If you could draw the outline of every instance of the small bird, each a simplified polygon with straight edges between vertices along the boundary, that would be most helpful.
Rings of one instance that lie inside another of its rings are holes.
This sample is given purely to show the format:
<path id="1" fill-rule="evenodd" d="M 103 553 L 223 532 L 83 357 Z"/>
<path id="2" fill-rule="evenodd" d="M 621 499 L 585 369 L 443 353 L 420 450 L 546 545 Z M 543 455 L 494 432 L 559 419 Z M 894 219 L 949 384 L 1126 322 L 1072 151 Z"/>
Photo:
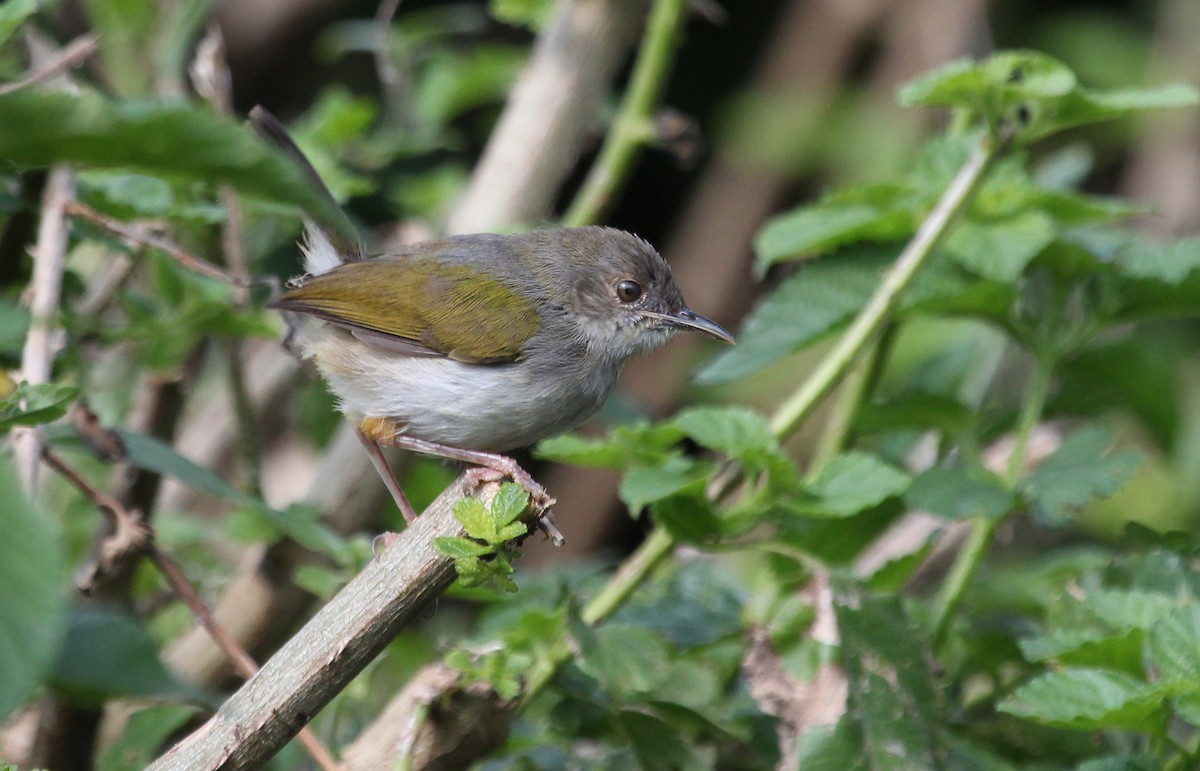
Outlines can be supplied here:
<path id="1" fill-rule="evenodd" d="M 314 362 L 348 418 L 357 423 L 359 436 L 409 524 L 416 515 L 381 452 L 381 444 L 470 463 L 496 478 L 510 477 L 529 491 L 536 510 L 545 515 L 554 501 L 513 459 L 501 454 L 568 431 L 596 413 L 609 395 L 626 360 L 662 345 L 678 330 L 695 331 L 731 344 L 734 338 L 718 324 L 688 309 L 666 261 L 645 241 L 629 233 L 608 227 L 555 228 L 514 235 L 469 234 L 421 243 L 369 259 L 355 243 L 324 222 L 306 221 L 305 273 L 271 306 L 294 315 L 294 337 L 303 355 Z M 257 107 L 250 116 L 258 131 L 292 155 L 322 191 L 325 187 L 276 119 Z M 542 524 L 552 538 L 562 539 L 546 517 Z"/>

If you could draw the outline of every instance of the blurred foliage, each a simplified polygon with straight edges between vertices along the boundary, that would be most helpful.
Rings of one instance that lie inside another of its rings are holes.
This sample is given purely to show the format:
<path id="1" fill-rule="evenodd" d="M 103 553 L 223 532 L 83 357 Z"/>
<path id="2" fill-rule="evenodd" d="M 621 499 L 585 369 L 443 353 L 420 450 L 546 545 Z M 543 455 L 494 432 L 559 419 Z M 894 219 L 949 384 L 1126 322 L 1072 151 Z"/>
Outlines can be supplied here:
<path id="1" fill-rule="evenodd" d="M 749 89 L 711 108 L 725 154 L 744 169 L 767 169 L 826 191 L 764 223 L 752 243 L 763 294 L 730 347 L 698 370 L 706 399 L 656 423 L 638 416 L 600 435 L 555 437 L 535 450 L 544 459 L 620 472 L 619 498 L 654 542 L 676 546 L 598 618 L 594 603 L 618 589 L 621 575 L 599 560 L 529 576 L 513 568 L 525 493 L 508 485 L 491 505 L 465 501 L 455 512 L 470 537 L 439 542 L 461 576 L 440 614 L 407 632 L 313 723 L 324 739 L 343 747 L 415 670 L 437 658 L 519 706 L 511 738 L 481 768 L 773 768 L 787 755 L 806 769 L 1015 769 L 1188 768 L 1200 763 L 1200 587 L 1195 568 L 1200 469 L 1195 319 L 1200 316 L 1200 240 L 1156 240 L 1130 226 L 1148 207 L 1112 196 L 1096 177 L 1129 147 L 1131 117 L 1154 108 L 1196 108 L 1196 92 L 1186 84 L 1144 88 L 1151 34 L 1106 9 L 1042 16 L 1018 50 L 942 66 L 903 87 L 900 102 L 949 112 L 947 130 L 925 138 L 916 109 L 901 117 L 856 86 L 822 100 Z M 288 160 L 187 92 L 184 70 L 212 3 L 86 0 L 84 19 L 103 39 L 96 67 L 75 73 L 78 88 L 28 87 L 0 97 L 0 237 L 0 246 L 0 364 L 17 367 L 31 319 L 19 296 L 31 276 L 24 253 L 44 167 L 64 162 L 76 167 L 78 200 L 112 218 L 144 224 L 219 266 L 231 190 L 240 202 L 242 244 L 253 285 L 245 293 L 80 219 L 73 219 L 61 308 L 62 349 L 48 385 L 0 379 L 0 433 L 34 427 L 100 490 L 109 485 L 109 465 L 89 452 L 88 434 L 64 415 L 79 400 L 92 406 L 104 426 L 127 426 L 142 409 L 135 384 L 180 380 L 189 406 L 232 403 L 237 378 L 224 351 L 279 333 L 279 321 L 264 309 L 268 286 L 292 273 L 299 212 L 323 206 Z M 400 14 L 383 41 L 372 22 L 337 21 L 315 43 L 328 64 L 381 51 L 399 78 L 378 97 L 331 85 L 289 127 L 334 193 L 360 221 L 441 223 L 466 182 L 473 156 L 554 5 L 544 0 L 493 0 L 485 4 L 429 4 Z M 142 768 L 182 725 L 216 706 L 212 695 L 175 681 L 158 654 L 191 620 L 149 569 L 132 579 L 128 608 L 68 608 L 67 566 L 85 563 L 99 515 L 53 476 L 33 501 L 19 488 L 6 448 L 0 468 L 0 521 L 13 547 L 0 568 L 0 716 L 10 716 L 43 688 L 86 709 L 132 696 L 140 707 L 97 756 L 101 769 Z M 210 592 L 226 584 L 242 544 L 291 540 L 319 556 L 295 577 L 304 588 L 327 598 L 371 556 L 366 534 L 340 535 L 312 506 L 268 504 L 251 455 L 209 469 L 152 432 L 114 428 L 130 466 L 190 488 L 197 511 L 155 511 L 158 541 Z M 835 394 L 820 448 L 804 447 L 771 416 L 869 303 L 900 253 L 980 146 L 998 153 L 958 219 L 888 315 L 887 327 L 858 366 L 860 387 Z M 988 561 L 964 548 L 953 571 L 930 573 L 934 533 L 877 563 L 866 557 L 913 510 L 978 533 L 985 552 L 1002 526 L 1029 540 Z M 0 79 L 15 80 L 24 69 L 24 31 L 56 27 L 51 6 L 13 0 L 0 5 Z M 300 443 L 322 447 L 335 427 L 329 396 L 307 381 L 279 408 Z M 794 727 L 806 689 L 833 670 L 848 699 L 835 724 Z M 450 479 L 442 467 L 419 460 L 405 480 L 414 503 L 431 500 Z M 750 664 L 760 638 L 769 653 L 767 675 Z M 292 746 L 273 762 L 280 769 L 303 763 Z M 784 694 L 764 699 L 765 679 Z"/>

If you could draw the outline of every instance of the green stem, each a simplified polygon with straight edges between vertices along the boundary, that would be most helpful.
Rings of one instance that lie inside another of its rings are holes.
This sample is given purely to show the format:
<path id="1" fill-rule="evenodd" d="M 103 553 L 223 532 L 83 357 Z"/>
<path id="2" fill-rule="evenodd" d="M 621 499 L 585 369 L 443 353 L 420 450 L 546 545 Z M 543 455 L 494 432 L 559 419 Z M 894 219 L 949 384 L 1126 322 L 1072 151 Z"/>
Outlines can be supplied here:
<path id="1" fill-rule="evenodd" d="M 936 649 L 944 643 L 951 621 L 975 575 L 978 571 L 999 527 L 1006 517 L 976 517 L 972 522 L 971 529 L 935 601 L 933 642 Z M 1010 489 L 1015 488 L 1028 459 L 1028 450 L 1032 435 L 1044 411 L 1053 367 L 1048 357 L 1039 357 L 1028 389 L 1025 394 L 1015 430 L 1013 446 L 1003 480 Z"/>
<path id="2" fill-rule="evenodd" d="M 674 538 L 664 528 L 656 528 L 599 591 L 581 610 L 581 619 L 588 626 L 594 626 L 605 620 L 620 607 L 664 559 L 670 555 L 675 544 Z M 555 657 L 548 664 L 532 674 L 522 697 L 522 706 L 535 698 L 551 680 L 560 668 L 573 654 L 569 651 Z"/>
<path id="3" fill-rule="evenodd" d="M 776 414 L 771 423 L 773 432 L 781 439 L 790 435 L 846 373 L 884 325 L 920 267 L 926 263 L 956 217 L 965 208 L 998 151 L 992 139 L 985 139 L 958 173 L 938 203 L 885 277 L 880 287 L 815 372 Z M 600 623 L 619 607 L 672 552 L 676 541 L 666 530 L 658 528 L 650 535 L 582 611 L 582 620 L 590 626 Z M 522 708 L 543 690 L 571 654 L 567 653 L 554 659 L 531 676 L 522 700 Z M 675 0 L 662 0 L 656 8 L 656 20 L 661 21 L 666 6 L 675 4 Z M 656 26 L 653 20 L 647 38 L 655 35 Z M 648 39 L 642 53 L 643 59 L 651 47 Z M 714 490 L 728 489 L 729 485 L 719 485 Z"/>
<path id="4" fill-rule="evenodd" d="M 825 464 L 842 451 L 849 435 L 851 426 L 863 400 L 870 391 L 877 380 L 884 360 L 891 347 L 890 343 L 895 334 L 885 331 L 879 339 L 868 345 L 869 349 L 857 363 L 852 366 L 846 375 L 818 440 L 808 471 L 808 478 L 815 476 Z M 891 325 L 888 330 L 894 330 L 895 326 Z"/>
<path id="5" fill-rule="evenodd" d="M 958 173 L 932 211 L 886 275 L 874 295 L 805 382 L 775 413 L 770 424 L 773 433 L 780 439 L 788 438 L 841 380 L 895 311 L 901 297 L 920 269 L 929 261 L 958 214 L 964 210 L 981 183 L 990 164 L 997 154 L 997 142 L 990 137 L 986 137 Z"/>
<path id="6" fill-rule="evenodd" d="M 662 94 L 681 37 L 687 4 L 686 0 L 657 0 L 652 11 L 628 89 L 599 155 L 561 224 L 570 227 L 587 225 L 598 222 L 627 177 L 640 149 L 654 138 L 653 115 Z"/>

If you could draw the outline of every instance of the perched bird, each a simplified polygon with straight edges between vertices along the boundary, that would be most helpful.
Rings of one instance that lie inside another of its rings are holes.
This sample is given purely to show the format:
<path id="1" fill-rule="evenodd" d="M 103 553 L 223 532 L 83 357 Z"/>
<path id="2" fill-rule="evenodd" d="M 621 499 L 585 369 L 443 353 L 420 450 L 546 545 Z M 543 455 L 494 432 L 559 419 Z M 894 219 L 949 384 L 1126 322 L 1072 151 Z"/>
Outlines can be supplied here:
<path id="1" fill-rule="evenodd" d="M 306 221 L 305 271 L 272 306 L 295 316 L 294 335 L 302 354 L 315 363 L 346 416 L 357 423 L 360 438 L 408 522 L 416 516 L 379 448 L 383 444 L 471 463 L 524 485 L 538 510 L 547 511 L 553 500 L 513 459 L 500 454 L 570 430 L 596 412 L 607 399 L 626 360 L 664 344 L 677 330 L 693 330 L 732 344 L 734 338 L 718 324 L 688 309 L 666 261 L 645 241 L 627 232 L 605 227 L 544 229 L 517 235 L 471 234 L 424 242 L 369 259 L 342 227 Z M 250 115 L 259 132 L 292 154 L 322 191 L 324 185 L 275 119 L 258 107 Z"/>

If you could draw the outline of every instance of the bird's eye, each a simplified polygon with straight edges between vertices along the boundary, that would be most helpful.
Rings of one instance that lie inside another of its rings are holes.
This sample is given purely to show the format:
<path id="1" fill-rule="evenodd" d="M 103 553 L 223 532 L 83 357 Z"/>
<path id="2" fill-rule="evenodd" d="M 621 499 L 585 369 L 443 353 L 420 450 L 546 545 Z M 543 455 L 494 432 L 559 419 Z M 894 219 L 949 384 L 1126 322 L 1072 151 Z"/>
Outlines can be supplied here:
<path id="1" fill-rule="evenodd" d="M 637 301 L 643 295 L 643 288 L 639 283 L 633 280 L 627 279 L 619 282 L 616 286 L 616 292 L 620 301 L 624 303 L 631 303 Z"/>

